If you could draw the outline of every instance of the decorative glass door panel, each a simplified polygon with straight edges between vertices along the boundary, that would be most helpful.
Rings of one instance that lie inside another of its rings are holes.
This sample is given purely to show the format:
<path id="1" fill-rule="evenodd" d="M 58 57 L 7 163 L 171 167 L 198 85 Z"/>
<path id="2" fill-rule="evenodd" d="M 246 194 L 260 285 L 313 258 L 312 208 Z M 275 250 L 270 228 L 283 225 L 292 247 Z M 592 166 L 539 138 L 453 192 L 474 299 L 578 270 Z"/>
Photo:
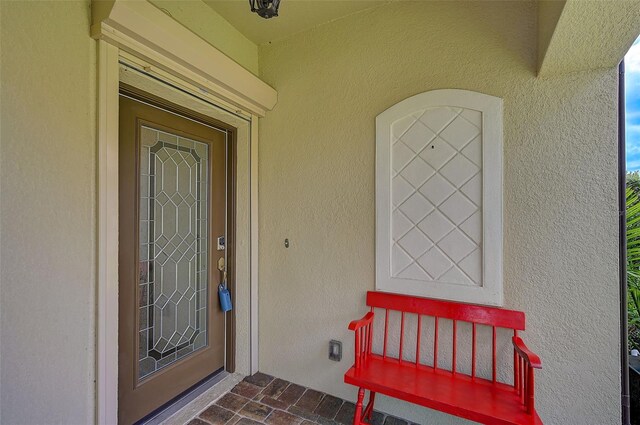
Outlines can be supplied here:
<path id="1" fill-rule="evenodd" d="M 119 300 L 118 419 L 121 424 L 135 423 L 224 366 L 225 330 L 225 316 L 219 306 L 216 289 L 223 276 L 214 265 L 225 258 L 224 246 L 219 249 L 211 242 L 226 235 L 226 131 L 125 96 L 120 97 L 119 162 Z"/>
<path id="2" fill-rule="evenodd" d="M 207 221 L 208 163 L 209 148 L 207 144 L 142 125 L 140 151 L 140 276 L 139 280 L 140 300 L 140 333 L 138 374 L 140 379 L 202 348 L 207 345 L 208 255 Z"/>

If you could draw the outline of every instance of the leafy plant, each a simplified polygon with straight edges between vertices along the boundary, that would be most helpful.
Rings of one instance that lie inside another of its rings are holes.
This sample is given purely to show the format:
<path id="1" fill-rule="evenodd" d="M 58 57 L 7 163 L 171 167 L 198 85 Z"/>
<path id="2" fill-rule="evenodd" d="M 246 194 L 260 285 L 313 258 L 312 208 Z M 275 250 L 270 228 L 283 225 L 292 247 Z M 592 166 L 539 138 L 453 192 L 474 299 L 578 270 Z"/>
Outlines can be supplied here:
<path id="1" fill-rule="evenodd" d="M 640 349 L 640 174 L 637 172 L 627 174 L 626 197 L 626 229 L 627 251 L 627 273 L 628 307 L 629 349 L 635 348 Z"/>

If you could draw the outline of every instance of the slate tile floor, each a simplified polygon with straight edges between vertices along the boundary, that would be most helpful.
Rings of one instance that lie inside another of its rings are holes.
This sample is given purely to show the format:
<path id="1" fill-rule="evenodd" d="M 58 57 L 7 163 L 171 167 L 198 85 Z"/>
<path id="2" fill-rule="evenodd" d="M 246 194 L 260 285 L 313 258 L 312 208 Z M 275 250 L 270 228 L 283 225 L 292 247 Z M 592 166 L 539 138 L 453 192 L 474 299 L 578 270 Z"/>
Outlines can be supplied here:
<path id="1" fill-rule="evenodd" d="M 204 410 L 186 425 L 258 425 L 262 424 L 273 425 L 351 425 L 355 408 L 353 403 L 261 373 L 246 378 Z M 374 411 L 371 425 L 417 425 L 398 418 Z"/>

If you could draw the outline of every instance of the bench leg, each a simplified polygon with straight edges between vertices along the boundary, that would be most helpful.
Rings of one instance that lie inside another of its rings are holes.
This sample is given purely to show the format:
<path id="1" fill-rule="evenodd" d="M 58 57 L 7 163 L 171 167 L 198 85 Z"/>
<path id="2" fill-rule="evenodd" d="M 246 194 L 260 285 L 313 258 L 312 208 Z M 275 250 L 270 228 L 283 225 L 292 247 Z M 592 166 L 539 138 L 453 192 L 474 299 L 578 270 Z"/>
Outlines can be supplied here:
<path id="1" fill-rule="evenodd" d="M 369 402 L 365 410 L 366 414 L 365 415 L 366 419 L 370 421 L 371 419 L 374 407 L 376 393 L 371 391 L 370 393 Z"/>
<path id="2" fill-rule="evenodd" d="M 365 392 L 364 388 L 359 388 L 358 392 L 358 396 L 356 405 L 355 410 L 353 425 L 362 425 L 363 401 L 365 393 Z"/>

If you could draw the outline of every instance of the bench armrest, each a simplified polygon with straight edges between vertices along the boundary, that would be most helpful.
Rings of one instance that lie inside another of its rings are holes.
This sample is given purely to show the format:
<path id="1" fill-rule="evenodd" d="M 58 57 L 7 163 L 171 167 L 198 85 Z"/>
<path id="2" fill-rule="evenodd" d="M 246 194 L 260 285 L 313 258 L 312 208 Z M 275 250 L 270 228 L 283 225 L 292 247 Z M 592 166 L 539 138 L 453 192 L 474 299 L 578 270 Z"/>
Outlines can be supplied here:
<path id="1" fill-rule="evenodd" d="M 369 312 L 361 319 L 350 322 L 348 329 L 352 331 L 355 331 L 370 324 L 373 320 L 374 314 L 373 312 Z"/>
<path id="2" fill-rule="evenodd" d="M 372 340 L 372 332 L 374 313 L 369 311 L 362 319 L 353 321 L 349 325 L 349 330 L 354 331 L 355 341 L 354 347 L 355 349 L 355 367 L 359 368 L 371 352 Z"/>
<path id="3" fill-rule="evenodd" d="M 535 396 L 534 369 L 542 369 L 541 359 L 526 346 L 520 337 L 514 335 L 512 339 L 514 350 L 514 387 L 518 395 L 522 397 L 523 403 L 525 406 L 528 414 L 534 414 Z"/>
<path id="4" fill-rule="evenodd" d="M 512 339 L 514 347 L 517 353 L 532 367 L 538 369 L 542 369 L 542 363 L 538 355 L 537 355 L 530 350 L 528 348 L 520 337 L 514 336 Z"/>

